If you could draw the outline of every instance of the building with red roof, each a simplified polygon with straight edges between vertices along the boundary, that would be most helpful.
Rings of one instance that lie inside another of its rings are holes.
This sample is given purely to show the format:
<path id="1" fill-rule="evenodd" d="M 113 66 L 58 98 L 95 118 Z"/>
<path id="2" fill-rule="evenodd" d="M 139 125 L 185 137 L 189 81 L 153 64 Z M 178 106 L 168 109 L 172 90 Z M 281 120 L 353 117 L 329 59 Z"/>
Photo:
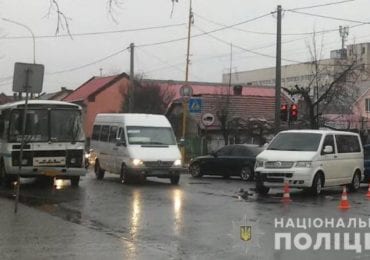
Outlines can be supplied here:
<path id="1" fill-rule="evenodd" d="M 120 73 L 122 74 L 104 77 L 92 77 L 71 93 L 62 100 L 69 102 L 76 103 L 82 106 L 83 110 L 84 129 L 85 133 L 88 138 L 91 136 L 93 123 L 95 119 L 96 114 L 101 113 L 117 113 L 121 111 L 124 95 L 127 91 L 129 82 L 129 76 L 125 73 Z"/>

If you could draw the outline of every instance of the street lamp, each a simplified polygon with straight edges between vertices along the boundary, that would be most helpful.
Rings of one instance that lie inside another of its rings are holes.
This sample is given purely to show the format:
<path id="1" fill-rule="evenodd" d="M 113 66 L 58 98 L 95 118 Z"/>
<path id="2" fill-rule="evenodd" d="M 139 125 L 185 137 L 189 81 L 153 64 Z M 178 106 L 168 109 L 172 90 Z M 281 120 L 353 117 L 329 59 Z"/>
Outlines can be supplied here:
<path id="1" fill-rule="evenodd" d="M 0 18 L 4 21 L 18 25 L 26 29 L 31 33 L 33 41 L 33 61 L 34 65 L 36 63 L 35 58 L 35 38 L 34 34 L 30 28 L 24 24 L 20 23 L 16 21 L 11 20 L 6 18 Z"/>

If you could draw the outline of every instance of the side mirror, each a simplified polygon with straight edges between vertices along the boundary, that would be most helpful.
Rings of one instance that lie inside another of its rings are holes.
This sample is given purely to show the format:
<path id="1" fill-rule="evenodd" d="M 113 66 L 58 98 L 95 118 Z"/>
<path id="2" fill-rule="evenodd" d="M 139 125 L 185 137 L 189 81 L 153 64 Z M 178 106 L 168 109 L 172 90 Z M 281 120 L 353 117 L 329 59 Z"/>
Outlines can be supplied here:
<path id="1" fill-rule="evenodd" d="M 323 154 L 328 154 L 333 153 L 333 147 L 330 145 L 326 145 L 328 146 L 325 146 L 323 152 L 325 153 Z"/>
<path id="2" fill-rule="evenodd" d="M 116 146 L 126 146 L 126 142 L 124 140 L 118 139 L 117 138 Z"/>
<path id="3" fill-rule="evenodd" d="M 185 145 L 185 139 L 184 138 L 180 138 L 179 142 L 178 143 L 179 147 L 184 147 Z"/>

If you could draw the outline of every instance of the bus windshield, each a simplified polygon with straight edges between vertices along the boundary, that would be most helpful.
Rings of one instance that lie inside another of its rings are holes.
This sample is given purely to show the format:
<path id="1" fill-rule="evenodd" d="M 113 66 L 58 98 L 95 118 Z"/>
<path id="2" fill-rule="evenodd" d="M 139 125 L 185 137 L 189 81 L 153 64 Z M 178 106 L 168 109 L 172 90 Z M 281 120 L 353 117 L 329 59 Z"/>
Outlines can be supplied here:
<path id="1" fill-rule="evenodd" d="M 55 142 L 69 142 L 84 141 L 84 137 L 81 122 L 81 114 L 79 110 L 65 109 L 55 109 L 51 110 L 45 109 L 27 109 L 25 136 L 25 142 L 46 142 L 50 141 Z M 20 142 L 22 139 L 22 130 L 24 110 L 22 109 L 16 109 L 12 111 L 10 118 L 9 133 L 8 138 L 10 142 Z"/>
<path id="2" fill-rule="evenodd" d="M 176 141 L 171 128 L 163 127 L 153 127 L 133 126 L 127 126 L 127 132 L 128 140 L 129 144 L 152 145 L 175 145 Z"/>

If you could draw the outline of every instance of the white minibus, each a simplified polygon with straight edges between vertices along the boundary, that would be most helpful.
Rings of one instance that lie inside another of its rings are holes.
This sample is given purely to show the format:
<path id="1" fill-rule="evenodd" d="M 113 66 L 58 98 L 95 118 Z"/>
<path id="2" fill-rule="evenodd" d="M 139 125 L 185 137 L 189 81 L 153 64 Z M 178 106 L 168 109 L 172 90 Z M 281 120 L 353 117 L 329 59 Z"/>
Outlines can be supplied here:
<path id="1" fill-rule="evenodd" d="M 120 175 L 120 179 L 122 183 L 127 183 L 134 179 L 144 179 L 148 177 L 169 178 L 172 184 L 178 184 L 180 178 L 180 174 L 184 169 L 182 166 L 181 155 L 171 126 L 168 120 L 164 115 L 119 113 L 97 114 L 94 124 L 91 140 L 91 147 L 96 155 L 95 168 L 94 166 L 97 179 L 103 179 L 105 171 Z"/>
<path id="2" fill-rule="evenodd" d="M 266 149 L 257 156 L 255 165 L 256 189 L 258 193 L 266 194 L 273 187 L 281 187 L 284 183 L 288 183 L 290 187 L 306 189 L 315 195 L 320 194 L 324 187 L 343 185 L 348 185 L 351 190 L 355 191 L 359 189 L 364 172 L 364 159 L 363 150 L 360 137 L 357 133 L 329 130 L 290 130 L 281 132 L 275 136 Z"/>

